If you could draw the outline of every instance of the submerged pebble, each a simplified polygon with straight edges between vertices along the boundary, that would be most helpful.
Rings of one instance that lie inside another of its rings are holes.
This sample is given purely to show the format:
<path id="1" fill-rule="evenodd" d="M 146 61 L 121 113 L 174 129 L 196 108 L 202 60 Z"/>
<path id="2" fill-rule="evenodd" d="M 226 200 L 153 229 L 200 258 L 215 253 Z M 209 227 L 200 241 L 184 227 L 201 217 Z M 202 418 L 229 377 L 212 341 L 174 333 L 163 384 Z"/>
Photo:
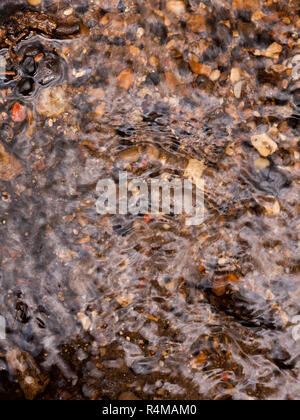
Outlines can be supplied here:
<path id="1" fill-rule="evenodd" d="M 57 86 L 55 87 L 51 87 L 41 91 L 40 95 L 38 99 L 38 104 L 37 109 L 38 113 L 46 117 L 56 117 L 67 111 L 68 107 L 68 100 L 66 92 L 63 86 Z"/>
<path id="2" fill-rule="evenodd" d="M 278 149 L 276 142 L 271 139 L 268 135 L 269 134 L 260 134 L 262 135 L 257 135 L 252 137 L 251 140 L 252 145 L 257 149 L 261 156 L 266 157 L 267 157 L 275 153 Z"/>

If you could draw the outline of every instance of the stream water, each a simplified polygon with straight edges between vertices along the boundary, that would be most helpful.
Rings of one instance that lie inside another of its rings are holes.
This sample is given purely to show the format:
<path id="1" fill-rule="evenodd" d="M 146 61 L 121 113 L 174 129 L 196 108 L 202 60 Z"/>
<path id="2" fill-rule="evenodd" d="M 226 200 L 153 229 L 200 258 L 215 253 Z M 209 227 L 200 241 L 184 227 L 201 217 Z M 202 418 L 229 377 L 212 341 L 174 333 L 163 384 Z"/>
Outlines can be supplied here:
<path id="1" fill-rule="evenodd" d="M 27 2 L 1 1 L 0 17 L 0 60 L 3 64 L 0 76 L 0 311 L 7 328 L 0 338 L 0 399 L 299 399 L 300 362 L 299 331 L 300 266 L 299 251 L 300 225 L 300 144 L 299 140 L 300 104 L 300 12 L 298 0 L 175 0 L 44 0 L 31 7 Z M 97 182 L 105 177 L 118 181 L 118 173 L 126 170 L 130 179 L 163 179 L 169 176 L 205 180 L 205 216 L 201 226 L 187 226 L 185 215 L 97 215 Z"/>

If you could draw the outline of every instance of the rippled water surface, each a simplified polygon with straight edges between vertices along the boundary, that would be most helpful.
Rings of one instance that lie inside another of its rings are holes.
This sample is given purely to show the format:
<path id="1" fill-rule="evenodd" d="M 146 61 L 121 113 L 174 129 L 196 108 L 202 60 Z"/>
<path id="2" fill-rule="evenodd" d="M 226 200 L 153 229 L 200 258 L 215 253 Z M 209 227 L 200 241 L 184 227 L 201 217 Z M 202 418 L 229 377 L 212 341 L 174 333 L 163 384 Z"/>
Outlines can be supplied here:
<path id="1" fill-rule="evenodd" d="M 298 0 L 147 0 L 44 0 L 31 9 L 27 2 L 2 1 L 0 15 L 0 56 L 7 62 L 0 74 L 0 312 L 6 322 L 6 338 L 0 340 L 0 398 L 21 399 L 300 399 L 300 356 L 296 316 L 300 314 L 300 268 L 299 249 L 300 227 L 300 145 L 299 140 L 300 102 L 300 12 Z M 161 179 L 169 175 L 183 178 L 192 159 L 202 163 L 205 186 L 205 220 L 201 226 L 188 226 L 184 215 L 157 216 L 139 215 L 101 216 L 96 213 L 97 183 L 102 178 L 118 179 L 118 172 L 127 170 L 130 178 Z"/>

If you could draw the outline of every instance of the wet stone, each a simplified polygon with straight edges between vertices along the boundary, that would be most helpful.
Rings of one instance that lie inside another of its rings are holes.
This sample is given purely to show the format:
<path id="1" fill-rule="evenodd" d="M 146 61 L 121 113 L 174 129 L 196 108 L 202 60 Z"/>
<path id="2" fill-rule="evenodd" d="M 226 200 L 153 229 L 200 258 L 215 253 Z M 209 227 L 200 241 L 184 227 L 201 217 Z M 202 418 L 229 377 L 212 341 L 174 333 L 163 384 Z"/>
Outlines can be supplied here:
<path id="1" fill-rule="evenodd" d="M 33 400 L 35 397 L 43 392 L 47 386 L 49 382 L 49 378 L 47 374 L 41 371 L 41 370 L 36 363 L 29 353 L 25 352 L 21 352 L 18 348 L 13 348 L 7 352 L 6 356 L 6 360 L 11 371 L 14 376 L 18 382 L 27 400 Z"/>
<path id="2" fill-rule="evenodd" d="M 61 37 L 68 37 L 79 33 L 80 31 L 80 25 L 77 23 L 76 23 L 72 25 L 62 24 L 57 27 L 55 31 L 55 35 Z"/>
<path id="3" fill-rule="evenodd" d="M 275 153 L 278 149 L 278 147 L 276 143 L 265 133 L 266 134 L 257 135 L 252 137 L 251 140 L 252 144 L 258 151 L 263 157 L 267 157 Z"/>
<path id="4" fill-rule="evenodd" d="M 51 117 L 58 116 L 67 111 L 68 105 L 68 99 L 65 91 L 63 87 L 59 86 L 55 87 L 51 87 L 41 91 L 38 101 L 39 107 L 38 105 L 38 110 L 39 114 L 47 117 Z"/>

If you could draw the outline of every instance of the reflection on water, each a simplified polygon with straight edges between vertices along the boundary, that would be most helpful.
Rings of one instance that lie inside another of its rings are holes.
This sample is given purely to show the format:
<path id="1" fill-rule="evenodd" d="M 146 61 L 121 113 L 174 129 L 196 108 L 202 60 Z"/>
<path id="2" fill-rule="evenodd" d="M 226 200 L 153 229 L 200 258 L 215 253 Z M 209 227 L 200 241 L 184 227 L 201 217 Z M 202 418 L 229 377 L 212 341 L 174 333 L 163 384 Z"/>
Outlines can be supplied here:
<path id="1" fill-rule="evenodd" d="M 6 339 L 0 341 L 0 393 L 3 398 L 106 399 L 130 398 L 235 399 L 300 398 L 299 376 L 300 350 L 293 337 L 294 319 L 299 314 L 300 272 L 299 247 L 300 228 L 299 103 L 300 80 L 298 76 L 300 19 L 298 2 L 250 0 L 216 1 L 182 0 L 44 1 L 34 10 L 47 12 L 35 15 L 36 26 L 25 24 L 12 7 L 0 22 L 1 55 L 7 59 L 5 79 L 1 85 L 0 108 L 1 265 L 0 278 L 0 314 L 6 318 Z M 98 216 L 96 210 L 98 179 L 111 178 L 117 182 L 119 171 L 127 171 L 132 178 L 163 179 L 169 175 L 183 178 L 192 159 L 204 165 L 206 215 L 203 225 L 188 227 L 183 215 L 158 216 L 140 215 Z"/>

